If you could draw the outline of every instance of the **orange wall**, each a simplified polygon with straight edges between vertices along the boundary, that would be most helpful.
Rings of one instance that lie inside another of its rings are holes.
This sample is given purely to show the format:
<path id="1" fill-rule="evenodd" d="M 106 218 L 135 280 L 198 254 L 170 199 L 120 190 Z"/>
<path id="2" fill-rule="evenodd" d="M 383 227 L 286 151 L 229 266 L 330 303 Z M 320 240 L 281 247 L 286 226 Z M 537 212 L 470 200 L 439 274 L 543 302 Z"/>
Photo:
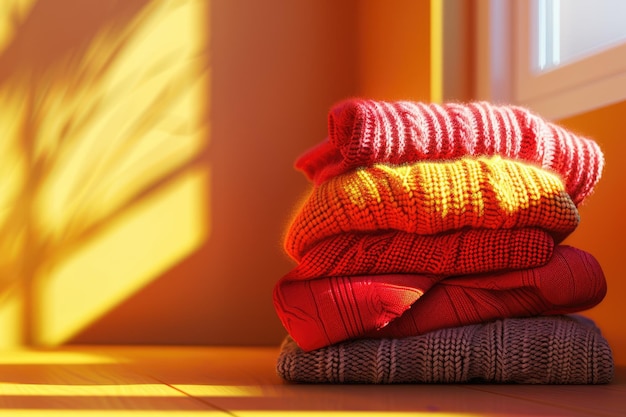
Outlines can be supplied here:
<path id="1" fill-rule="evenodd" d="M 613 350 L 616 364 L 626 365 L 626 322 L 624 318 L 625 310 L 622 295 L 626 293 L 626 272 L 625 255 L 626 217 L 624 213 L 623 197 L 626 193 L 626 167 L 621 159 L 626 153 L 626 145 L 622 128 L 626 111 L 626 101 L 619 103 L 561 120 L 560 124 L 574 131 L 594 139 L 601 147 L 605 156 L 606 163 L 603 175 L 595 191 L 580 209 L 581 223 L 575 233 L 564 242 L 585 250 L 594 255 L 603 267 L 608 286 L 607 296 L 601 304 L 585 313 L 595 320 L 608 340 Z"/>
<path id="2" fill-rule="evenodd" d="M 429 100 L 431 96 L 430 60 L 431 56 L 430 35 L 430 1 L 400 0 L 385 1 L 371 0 L 359 1 L 359 55 L 358 60 L 359 94 L 368 98 L 392 100 L 408 99 L 415 100 Z"/>

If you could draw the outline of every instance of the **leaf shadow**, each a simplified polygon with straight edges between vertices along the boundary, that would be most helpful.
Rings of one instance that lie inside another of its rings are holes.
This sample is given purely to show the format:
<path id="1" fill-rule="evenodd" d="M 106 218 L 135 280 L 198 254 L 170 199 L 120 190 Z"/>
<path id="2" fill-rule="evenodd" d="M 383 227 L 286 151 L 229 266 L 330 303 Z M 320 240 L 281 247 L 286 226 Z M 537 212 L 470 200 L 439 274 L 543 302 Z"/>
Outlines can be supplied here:
<path id="1" fill-rule="evenodd" d="M 0 107 L 11 110 L 0 121 L 1 143 L 4 171 L 0 170 L 0 252 L 0 304 L 16 296 L 22 299 L 21 343 L 28 345 L 36 342 L 33 291 L 38 279 L 45 279 L 45 272 L 69 257 L 84 244 L 129 210 L 192 168 L 204 163 L 208 146 L 205 122 L 191 123 L 173 111 L 186 94 L 201 83 L 208 69 L 200 50 L 167 50 L 146 57 L 125 72 L 119 68 L 132 58 L 138 44 L 154 35 L 145 29 L 159 20 L 164 2 L 152 0 L 123 0 L 100 2 L 86 2 L 82 0 L 34 0 L 26 14 L 12 17 L 12 37 L 0 53 Z M 151 91 L 151 99 L 131 105 L 138 93 Z M 184 140 L 192 136 L 204 137 L 202 144 L 194 148 Z M 185 2 L 168 5 L 172 10 Z M 101 196 L 114 196 L 113 201 Z"/>

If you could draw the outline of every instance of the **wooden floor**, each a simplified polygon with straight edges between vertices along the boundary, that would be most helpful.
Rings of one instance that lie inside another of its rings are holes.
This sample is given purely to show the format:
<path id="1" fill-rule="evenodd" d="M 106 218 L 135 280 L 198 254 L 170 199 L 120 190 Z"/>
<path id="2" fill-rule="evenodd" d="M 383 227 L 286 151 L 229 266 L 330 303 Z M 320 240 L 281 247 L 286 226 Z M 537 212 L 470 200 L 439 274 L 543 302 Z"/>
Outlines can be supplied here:
<path id="1" fill-rule="evenodd" d="M 68 347 L 61 350 L 0 353 L 0 416 L 125 416 L 306 416 L 326 415 L 341 416 L 455 416 L 462 417 L 485 416 L 620 416 L 626 416 L 626 368 L 618 369 L 614 383 L 604 386 L 456 385 L 407 385 L 385 386 L 327 385 L 297 385 L 284 383 L 275 373 L 274 368 L 278 350 L 274 348 L 138 347 Z"/>

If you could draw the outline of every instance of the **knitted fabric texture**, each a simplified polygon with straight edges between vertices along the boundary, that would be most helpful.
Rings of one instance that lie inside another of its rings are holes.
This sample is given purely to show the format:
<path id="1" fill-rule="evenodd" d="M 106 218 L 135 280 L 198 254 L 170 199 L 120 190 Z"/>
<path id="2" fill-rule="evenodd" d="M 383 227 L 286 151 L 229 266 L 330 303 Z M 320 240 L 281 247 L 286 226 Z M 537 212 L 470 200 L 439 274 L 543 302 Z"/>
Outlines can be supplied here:
<path id="1" fill-rule="evenodd" d="M 332 236 L 321 241 L 306 252 L 296 267 L 282 278 L 282 282 L 331 276 L 401 273 L 416 273 L 446 275 L 457 275 L 499 271 L 505 269 L 521 269 L 541 266 L 548 262 L 553 252 L 554 240 L 546 231 L 535 228 L 523 228 L 521 229 L 470 229 L 434 235 L 421 235 L 397 231 L 365 232 L 348 232 Z"/>
<path id="2" fill-rule="evenodd" d="M 392 230 L 421 234 L 436 234 L 467 228 L 502 229 L 534 227 L 545 229 L 559 242 L 576 228 L 579 222 L 579 213 L 557 175 L 528 164 L 496 157 L 487 158 L 464 158 L 448 162 L 421 162 L 398 166 L 378 164 L 335 177 L 314 188 L 288 228 L 285 243 L 285 251 L 297 261 L 321 239 L 346 232 Z"/>
<path id="3" fill-rule="evenodd" d="M 342 343 L 305 353 L 288 335 L 283 343 L 277 361 L 277 373 L 287 381 L 305 383 L 362 383 L 381 384 L 404 383 L 466 383 L 479 382 L 535 384 L 607 384 L 614 377 L 614 363 L 610 346 L 592 321 L 579 316 L 561 316 L 543 317 L 539 316 L 530 318 L 512 318 L 454 328 L 438 330 L 424 335 L 398 339 L 364 339 Z"/>
<path id="4" fill-rule="evenodd" d="M 439 329 L 479 323 L 488 320 L 539 315 L 567 314 L 585 310 L 598 304 L 606 295 L 606 281 L 601 267 L 591 254 L 570 246 L 560 245 L 554 248 L 553 256 L 543 267 L 450 277 L 424 274 L 390 274 L 328 277 L 296 281 L 283 281 L 274 287 L 274 306 L 281 321 L 291 336 L 303 350 L 309 351 L 347 340 L 365 337 L 378 338 L 396 338 L 413 336 Z"/>
<path id="5" fill-rule="evenodd" d="M 338 103 L 330 109 L 328 124 L 329 138 L 308 151 L 296 161 L 296 166 L 317 184 L 355 168 L 380 163 L 400 164 L 422 160 L 450 159 L 466 156 L 497 155 L 528 162 L 558 173 L 564 181 L 566 190 L 578 206 L 593 190 L 601 176 L 604 164 L 604 157 L 597 143 L 592 140 L 579 136 L 545 120 L 523 108 L 512 106 L 497 106 L 486 102 L 433 104 L 406 101 L 390 102 L 360 99 L 350 99 Z"/>

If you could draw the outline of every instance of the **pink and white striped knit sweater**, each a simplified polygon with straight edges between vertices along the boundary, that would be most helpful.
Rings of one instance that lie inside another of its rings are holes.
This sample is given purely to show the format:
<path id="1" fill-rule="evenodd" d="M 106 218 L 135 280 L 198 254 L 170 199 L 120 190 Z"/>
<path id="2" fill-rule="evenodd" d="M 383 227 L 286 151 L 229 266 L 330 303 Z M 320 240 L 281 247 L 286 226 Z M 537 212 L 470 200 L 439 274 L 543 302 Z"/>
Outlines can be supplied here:
<path id="1" fill-rule="evenodd" d="M 600 178 L 604 164 L 603 154 L 595 141 L 577 135 L 543 119 L 524 108 L 513 106 L 499 106 L 485 102 L 436 104 L 404 101 L 388 102 L 365 99 L 348 99 L 334 105 L 329 113 L 329 137 L 308 151 L 296 161 L 295 167 L 304 172 L 310 180 L 317 184 L 358 167 L 367 166 L 377 163 L 401 164 L 423 160 L 448 160 L 465 156 L 498 155 L 531 163 L 554 172 L 563 179 L 568 193 L 577 206 L 589 195 Z"/>

